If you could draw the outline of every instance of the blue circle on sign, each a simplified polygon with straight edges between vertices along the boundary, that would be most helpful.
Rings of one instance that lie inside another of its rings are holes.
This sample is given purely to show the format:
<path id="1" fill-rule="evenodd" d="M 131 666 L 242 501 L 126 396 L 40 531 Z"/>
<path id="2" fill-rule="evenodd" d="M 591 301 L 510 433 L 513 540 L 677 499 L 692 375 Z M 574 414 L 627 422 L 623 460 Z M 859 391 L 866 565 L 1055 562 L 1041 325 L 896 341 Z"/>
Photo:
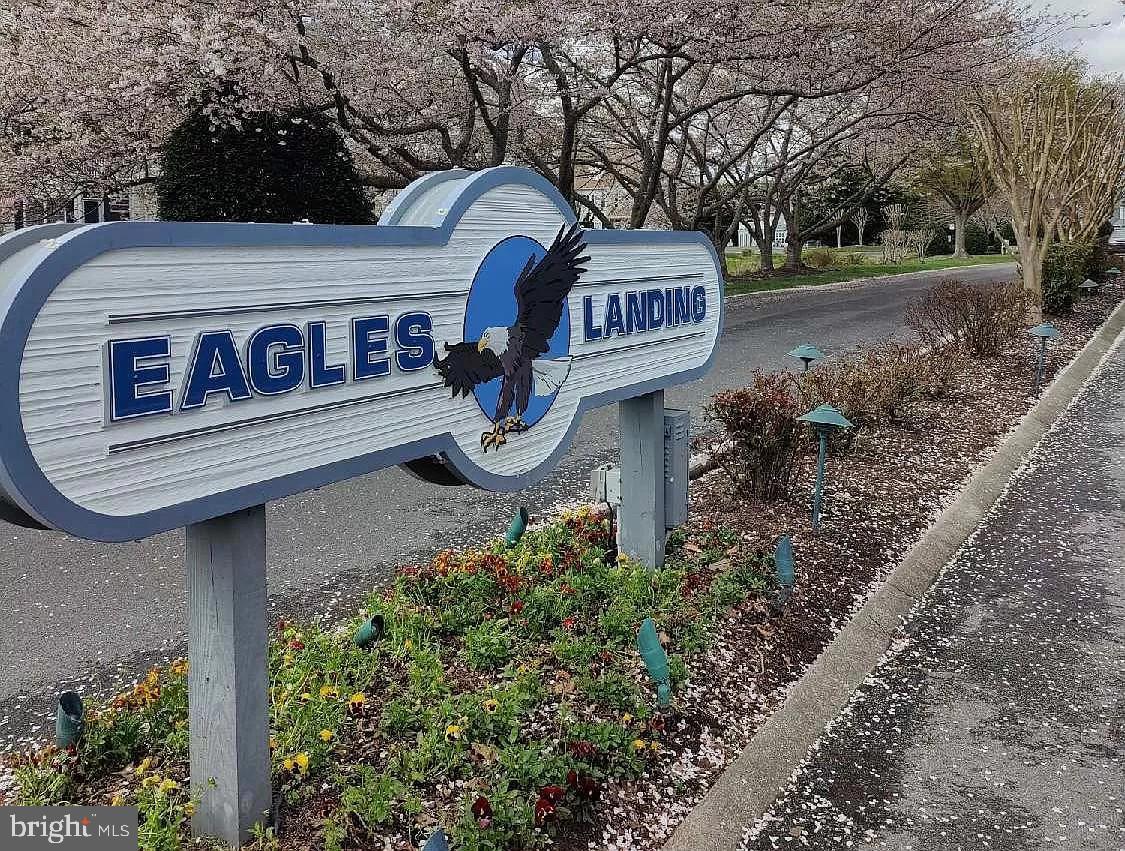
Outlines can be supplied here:
<path id="1" fill-rule="evenodd" d="M 536 241 L 526 236 L 514 236 L 502 240 L 488 252 L 477 271 L 469 292 L 464 323 L 463 341 L 477 342 L 488 327 L 511 327 L 516 322 L 517 308 L 514 285 L 530 256 L 539 261 L 547 251 Z M 540 359 L 561 358 L 569 355 L 570 333 L 570 314 L 565 299 L 559 325 L 549 340 L 549 349 Z M 498 377 L 474 387 L 474 395 L 481 410 L 490 422 L 494 418 L 503 378 Z M 532 394 L 522 420 L 529 426 L 534 425 L 548 412 L 557 394 L 557 390 L 548 395 L 537 395 L 533 383 Z M 513 405 L 510 416 L 517 415 Z"/>

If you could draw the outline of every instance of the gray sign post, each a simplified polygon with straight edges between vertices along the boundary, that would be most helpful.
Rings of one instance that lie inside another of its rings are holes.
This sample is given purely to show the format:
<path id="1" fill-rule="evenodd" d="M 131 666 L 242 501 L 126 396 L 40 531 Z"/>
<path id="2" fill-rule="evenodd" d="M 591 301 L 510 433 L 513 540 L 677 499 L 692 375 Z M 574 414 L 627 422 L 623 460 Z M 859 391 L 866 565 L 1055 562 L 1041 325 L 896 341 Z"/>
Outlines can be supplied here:
<path id="1" fill-rule="evenodd" d="M 253 825 L 266 822 L 271 804 L 269 734 L 267 602 L 265 563 L 265 507 L 260 505 L 186 527 L 186 573 L 189 602 L 189 722 L 192 793 L 200 798 L 192 823 L 195 835 L 216 836 L 236 847 L 246 841 Z"/>
<path id="2" fill-rule="evenodd" d="M 621 504 L 618 520 L 618 550 L 654 568 L 663 565 L 665 535 L 664 504 L 664 391 L 660 390 L 622 401 L 619 405 L 620 463 L 621 475 Z"/>

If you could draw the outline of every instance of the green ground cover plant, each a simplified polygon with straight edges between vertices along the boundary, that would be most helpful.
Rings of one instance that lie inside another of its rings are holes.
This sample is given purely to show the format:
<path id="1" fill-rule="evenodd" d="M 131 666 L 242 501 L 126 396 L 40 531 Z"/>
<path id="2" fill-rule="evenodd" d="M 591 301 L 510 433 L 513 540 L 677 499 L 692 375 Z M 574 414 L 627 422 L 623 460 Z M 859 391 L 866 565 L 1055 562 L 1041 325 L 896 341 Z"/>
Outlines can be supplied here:
<path id="1" fill-rule="evenodd" d="M 715 622 L 732 606 L 771 588 L 772 564 L 761 554 L 738 555 L 735 538 L 715 529 L 691 541 L 675 535 L 666 567 L 654 571 L 616 554 L 608 518 L 582 508 L 529 532 L 511 549 L 500 540 L 485 548 L 441 552 L 428 564 L 401 569 L 388 589 L 373 593 L 356 619 L 342 624 L 277 622 L 270 648 L 271 751 L 275 789 L 283 816 L 280 834 L 263 831 L 253 847 L 383 847 L 382 836 L 404 835 L 419 843 L 440 824 L 460 849 L 529 849 L 544 846 L 553 834 L 581 828 L 606 785 L 628 781 L 650 770 L 662 747 L 665 725 L 635 645 L 641 620 L 652 616 L 667 639 L 674 689 L 683 683 L 686 656 L 706 649 Z M 190 816 L 199 804 L 187 783 L 187 662 L 151 671 L 137 686 L 87 713 L 86 733 L 77 747 L 64 751 L 48 746 L 14 759 L 18 804 L 67 802 L 137 804 L 144 848 L 175 849 L 186 841 Z M 382 617 L 382 636 L 365 650 L 351 639 L 359 624 L 375 615 Z"/>
<path id="2" fill-rule="evenodd" d="M 963 259 L 946 256 L 931 257 L 921 261 L 914 259 L 895 264 L 880 264 L 877 255 L 864 256 L 863 252 L 843 250 L 843 260 L 849 262 L 816 271 L 798 274 L 777 274 L 771 277 L 757 277 L 757 259 L 728 258 L 728 275 L 726 291 L 729 295 L 784 289 L 799 286 L 830 284 L 865 278 L 933 270 L 952 269 L 970 265 L 1015 262 L 1015 258 L 1008 255 L 991 254 L 975 256 Z"/>

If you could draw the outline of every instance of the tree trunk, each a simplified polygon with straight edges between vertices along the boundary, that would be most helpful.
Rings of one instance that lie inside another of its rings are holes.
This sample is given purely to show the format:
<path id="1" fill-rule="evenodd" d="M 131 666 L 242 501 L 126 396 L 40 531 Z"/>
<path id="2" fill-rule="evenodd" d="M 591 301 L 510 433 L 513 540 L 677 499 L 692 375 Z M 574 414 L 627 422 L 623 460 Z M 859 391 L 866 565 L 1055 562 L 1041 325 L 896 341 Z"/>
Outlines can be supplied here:
<path id="1" fill-rule="evenodd" d="M 1013 221 L 1013 228 L 1019 253 L 1020 269 L 1023 288 L 1030 298 L 1025 320 L 1028 324 L 1036 325 L 1042 322 L 1042 301 L 1043 297 L 1042 280 L 1043 255 L 1039 246 L 1026 227 Z"/>
<path id="2" fill-rule="evenodd" d="M 792 235 L 788 235 L 787 240 L 786 251 L 785 270 L 795 272 L 800 272 L 802 267 L 802 257 L 804 240 L 799 239 Z"/>
<path id="3" fill-rule="evenodd" d="M 773 245 L 772 237 L 763 236 L 761 239 L 755 239 L 760 257 L 760 271 L 765 274 L 772 274 L 775 268 L 774 264 Z"/>
<path id="4" fill-rule="evenodd" d="M 842 224 L 836 226 L 837 244 L 837 248 L 838 250 L 842 249 Z"/>
<path id="5" fill-rule="evenodd" d="M 966 258 L 969 256 L 966 248 L 966 231 L 968 220 L 968 214 L 962 210 L 955 210 L 954 215 L 955 232 L 954 241 L 954 249 L 953 256 L 956 258 Z"/>

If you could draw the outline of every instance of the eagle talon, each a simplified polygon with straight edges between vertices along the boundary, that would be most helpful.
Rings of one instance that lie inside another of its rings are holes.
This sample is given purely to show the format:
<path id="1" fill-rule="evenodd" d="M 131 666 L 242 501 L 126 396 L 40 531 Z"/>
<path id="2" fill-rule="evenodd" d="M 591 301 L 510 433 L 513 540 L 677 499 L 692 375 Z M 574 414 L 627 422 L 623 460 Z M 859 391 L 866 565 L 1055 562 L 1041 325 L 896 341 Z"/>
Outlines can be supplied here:
<path id="1" fill-rule="evenodd" d="M 530 427 L 524 422 L 519 415 L 514 417 L 508 417 L 505 421 L 503 426 L 505 433 L 522 433 L 528 431 Z"/>
<path id="2" fill-rule="evenodd" d="M 481 448 L 486 454 L 489 448 L 498 448 L 507 442 L 505 436 L 506 430 L 502 423 L 496 422 L 492 431 L 482 433 L 481 438 Z"/>

